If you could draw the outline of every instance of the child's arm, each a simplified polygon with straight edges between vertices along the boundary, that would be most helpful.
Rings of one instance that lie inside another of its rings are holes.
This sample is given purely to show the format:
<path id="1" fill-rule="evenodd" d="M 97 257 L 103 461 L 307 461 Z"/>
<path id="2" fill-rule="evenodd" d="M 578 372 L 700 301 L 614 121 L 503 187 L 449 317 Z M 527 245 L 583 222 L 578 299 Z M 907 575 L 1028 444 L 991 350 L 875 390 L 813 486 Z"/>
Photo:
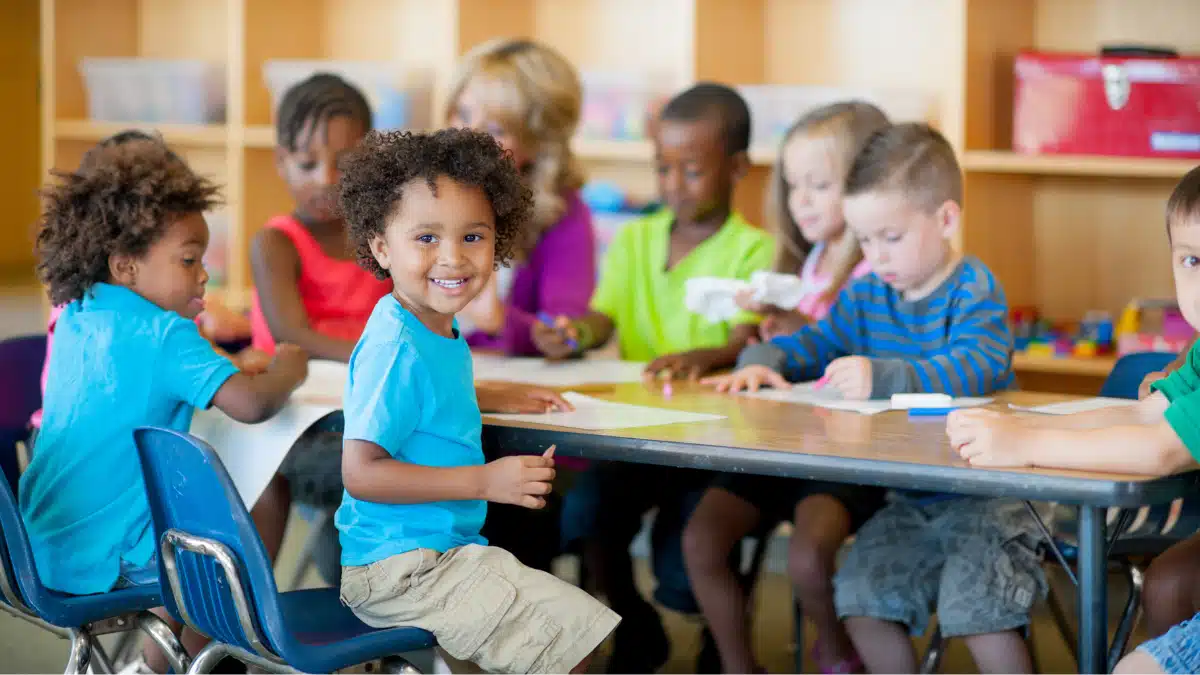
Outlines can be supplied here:
<path id="1" fill-rule="evenodd" d="M 1196 344 L 1200 339 L 1200 335 L 1196 335 L 1179 354 L 1177 358 L 1164 369 L 1161 371 L 1153 372 L 1146 375 L 1139 386 L 1138 398 L 1143 399 L 1149 396 L 1151 392 L 1151 385 L 1155 382 L 1165 378 L 1173 372 L 1183 367 L 1187 360 L 1188 355 Z"/>
<path id="2" fill-rule="evenodd" d="M 605 314 L 595 311 L 590 311 L 583 316 L 575 319 L 565 316 L 556 317 L 552 326 L 539 321 L 534 324 L 531 332 L 532 340 L 537 350 L 549 359 L 561 359 L 602 346 L 610 339 L 615 329 L 614 322 Z"/>
<path id="3" fill-rule="evenodd" d="M 273 416 L 286 402 L 292 391 L 303 382 L 307 374 L 307 355 L 299 348 L 294 345 L 284 343 L 277 346 L 276 354 L 268 367 L 259 374 L 239 372 L 229 377 L 212 398 L 212 404 L 235 420 L 249 424 L 259 423 Z"/>
<path id="4" fill-rule="evenodd" d="M 433 467 L 399 461 L 378 445 L 370 441 L 347 439 L 344 444 L 342 466 L 344 484 L 348 493 L 356 499 L 370 502 L 404 504 L 444 501 L 481 500 L 519 505 L 529 508 L 542 508 L 545 504 L 544 495 L 549 494 L 554 476 L 553 447 L 543 456 L 508 456 L 483 465 L 452 467 Z"/>
<path id="5" fill-rule="evenodd" d="M 268 228 L 256 235 L 251 250 L 252 274 L 262 311 L 275 342 L 291 342 L 316 358 L 347 362 L 355 346 L 355 341 L 339 339 L 321 334 L 311 327 L 298 290 L 300 271 L 300 258 L 293 243 L 280 231 Z"/>
<path id="6" fill-rule="evenodd" d="M 712 371 L 731 367 L 736 363 L 741 352 L 758 333 L 758 324 L 741 324 L 734 327 L 726 345 L 720 347 L 700 349 L 659 357 L 648 364 L 645 370 L 645 374 L 656 377 L 662 375 L 668 378 L 681 377 L 693 380 Z"/>

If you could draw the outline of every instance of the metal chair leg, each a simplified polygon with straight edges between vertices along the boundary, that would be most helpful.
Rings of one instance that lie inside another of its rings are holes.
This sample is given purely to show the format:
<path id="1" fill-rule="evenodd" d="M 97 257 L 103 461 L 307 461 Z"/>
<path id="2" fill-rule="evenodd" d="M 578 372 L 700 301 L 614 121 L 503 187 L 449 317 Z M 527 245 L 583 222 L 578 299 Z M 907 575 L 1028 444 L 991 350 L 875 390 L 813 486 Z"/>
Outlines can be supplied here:
<path id="1" fill-rule="evenodd" d="M 306 535 L 288 586 L 287 590 L 298 590 L 307 571 L 313 562 L 315 549 L 319 543 L 326 522 L 331 516 L 329 511 L 324 509 L 318 509 L 317 514 L 309 523 L 309 528 Z"/>
<path id="2" fill-rule="evenodd" d="M 793 609 L 794 634 L 793 639 L 795 644 L 794 655 L 795 673 L 804 673 L 804 657 L 805 653 L 804 632 L 804 614 L 798 598 L 793 594 L 793 601 L 792 605 Z"/>
<path id="3" fill-rule="evenodd" d="M 144 611 L 137 614 L 137 626 L 139 630 L 150 638 L 165 656 L 169 665 L 175 673 L 183 673 L 189 671 L 190 659 L 186 651 L 175 634 L 164 620 L 152 612 Z"/>
<path id="4" fill-rule="evenodd" d="M 935 673 L 939 670 L 944 652 L 945 640 L 940 630 L 940 626 L 937 626 L 932 635 L 924 656 L 919 666 L 918 672 L 924 674 Z"/>
<path id="5" fill-rule="evenodd" d="M 379 672 L 388 675 L 420 675 L 421 671 L 414 666 L 407 660 L 402 657 L 397 655 L 382 658 Z"/>
<path id="6" fill-rule="evenodd" d="M 1141 601 L 1144 583 L 1144 573 L 1139 567 L 1126 561 L 1123 566 L 1130 589 L 1128 598 L 1110 648 L 1108 659 L 1108 670 L 1111 672 L 1126 650 L 1133 629 L 1140 617 L 1142 610 L 1142 605 Z"/>
<path id="7" fill-rule="evenodd" d="M 1077 638 L 1067 613 L 1063 606 L 1059 597 L 1052 584 L 1050 583 L 1047 596 L 1047 602 L 1054 622 L 1069 651 L 1073 660 L 1078 663 Z"/>
<path id="8" fill-rule="evenodd" d="M 212 641 L 201 650 L 195 657 L 186 671 L 189 675 L 210 673 L 217 663 L 230 652 L 229 646 L 218 641 Z"/>
<path id="9" fill-rule="evenodd" d="M 116 671 L 111 660 L 99 640 L 95 636 L 91 636 L 89 645 L 92 657 L 91 664 L 93 672 L 102 675 L 113 675 Z"/>
<path id="10" fill-rule="evenodd" d="M 81 675 L 87 671 L 91 658 L 91 638 L 89 633 L 82 629 L 71 629 L 70 634 L 70 649 L 67 663 L 64 671 L 64 675 Z"/>

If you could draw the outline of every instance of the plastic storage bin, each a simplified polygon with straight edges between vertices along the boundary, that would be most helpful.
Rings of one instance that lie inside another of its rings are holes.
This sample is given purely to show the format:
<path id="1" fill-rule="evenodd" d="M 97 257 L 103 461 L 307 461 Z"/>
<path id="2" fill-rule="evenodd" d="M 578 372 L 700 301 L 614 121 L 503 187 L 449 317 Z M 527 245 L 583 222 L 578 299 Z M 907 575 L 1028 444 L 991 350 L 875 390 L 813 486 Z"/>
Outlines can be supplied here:
<path id="1" fill-rule="evenodd" d="M 427 73 L 402 69 L 395 64 L 384 62 L 320 60 L 269 60 L 264 65 L 264 79 L 272 97 L 272 107 L 277 110 L 280 101 L 287 90 L 317 72 L 331 73 L 343 78 L 362 91 L 372 109 L 375 128 L 381 130 L 431 128 L 431 82 Z"/>
<path id="2" fill-rule="evenodd" d="M 874 104 L 884 111 L 893 122 L 933 122 L 931 97 L 920 92 L 839 87 L 776 85 L 745 85 L 738 88 L 750 108 L 752 121 L 751 140 L 752 147 L 777 150 L 787 130 L 800 116 L 817 107 L 840 101 L 859 100 Z"/>
<path id="3" fill-rule="evenodd" d="M 590 140 L 639 140 L 646 137 L 646 121 L 659 101 L 669 96 L 673 90 L 666 78 L 650 74 L 586 71 L 580 74 L 583 91 L 583 108 L 578 136 Z"/>
<path id="4" fill-rule="evenodd" d="M 230 220 L 228 212 L 224 209 L 206 212 L 204 215 L 209 228 L 210 236 L 209 244 L 203 258 L 203 263 L 209 275 L 208 289 L 212 289 L 224 287 L 228 278 L 228 255 L 230 228 Z"/>
<path id="5" fill-rule="evenodd" d="M 111 58 L 85 58 L 78 64 L 87 92 L 89 117 L 96 121 L 195 124 L 224 123 L 226 99 L 224 66 L 197 60 L 174 60 Z"/>

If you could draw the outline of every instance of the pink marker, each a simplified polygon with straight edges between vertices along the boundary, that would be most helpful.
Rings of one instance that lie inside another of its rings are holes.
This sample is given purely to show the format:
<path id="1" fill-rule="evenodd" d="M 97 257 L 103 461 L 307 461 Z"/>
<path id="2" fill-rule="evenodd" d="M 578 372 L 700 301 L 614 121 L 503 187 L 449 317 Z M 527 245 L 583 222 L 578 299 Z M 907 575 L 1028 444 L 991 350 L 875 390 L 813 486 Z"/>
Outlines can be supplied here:
<path id="1" fill-rule="evenodd" d="M 673 390 L 671 380 L 664 381 L 662 392 L 663 398 L 670 398 L 673 394 Z"/>
<path id="2" fill-rule="evenodd" d="M 828 375 L 820 377 L 813 386 L 813 388 L 818 390 L 822 388 L 827 384 L 828 380 Z"/>

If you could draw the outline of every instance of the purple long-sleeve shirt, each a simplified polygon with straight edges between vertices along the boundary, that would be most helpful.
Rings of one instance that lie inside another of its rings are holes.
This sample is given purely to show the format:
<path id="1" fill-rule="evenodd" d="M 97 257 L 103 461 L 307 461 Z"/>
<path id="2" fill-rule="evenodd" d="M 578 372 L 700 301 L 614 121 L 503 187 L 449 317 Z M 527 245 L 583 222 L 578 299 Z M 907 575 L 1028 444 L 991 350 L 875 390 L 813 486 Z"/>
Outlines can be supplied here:
<path id="1" fill-rule="evenodd" d="M 531 329 L 539 314 L 581 316 L 587 313 L 596 280 L 595 238 L 589 209 L 576 192 L 565 194 L 567 210 L 556 224 L 544 232 L 526 261 L 515 268 L 513 283 L 505 302 L 505 323 L 501 333 L 493 335 L 477 331 L 468 336 L 468 343 L 474 348 L 497 350 L 512 356 L 530 356 L 539 354 L 531 338 Z"/>

